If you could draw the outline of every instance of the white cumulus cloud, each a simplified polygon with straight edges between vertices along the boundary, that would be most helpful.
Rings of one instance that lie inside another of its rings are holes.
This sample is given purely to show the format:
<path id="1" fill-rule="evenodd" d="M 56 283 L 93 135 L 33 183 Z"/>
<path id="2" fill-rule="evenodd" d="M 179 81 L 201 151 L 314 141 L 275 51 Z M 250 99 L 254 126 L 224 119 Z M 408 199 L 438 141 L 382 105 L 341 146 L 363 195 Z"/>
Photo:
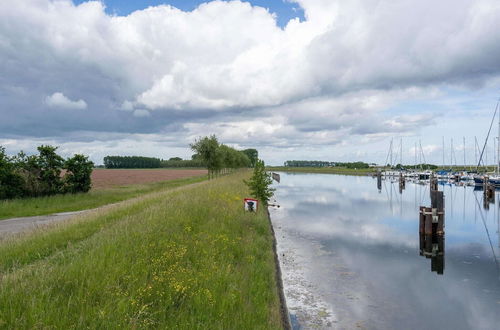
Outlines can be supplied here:
<path id="1" fill-rule="evenodd" d="M 474 135 L 483 134 L 482 119 L 470 121 L 470 117 L 489 116 L 492 90 L 497 94 L 500 78 L 500 0 L 398 0 L 293 0 L 303 9 L 305 20 L 293 19 L 284 27 L 277 26 L 275 16 L 264 8 L 242 1 L 208 1 L 188 13 L 168 5 L 152 6 L 126 16 L 108 15 L 101 1 L 88 1 L 76 6 L 72 0 L 0 0 L 0 118 L 0 137 L 25 136 L 31 137 L 60 136 L 74 132 L 113 134 L 135 133 L 168 136 L 188 146 L 193 136 L 215 133 L 225 142 L 250 146 L 254 144 L 275 149 L 334 146 L 338 156 L 353 154 L 362 139 L 378 140 L 385 150 L 386 146 L 382 139 L 396 134 L 417 135 L 427 126 L 442 125 L 427 137 L 454 134 L 474 126 Z M 65 109 L 86 109 L 62 117 L 58 111 L 44 112 L 45 107 Z M 435 119 L 444 112 L 453 115 L 454 127 Z M 450 100 L 456 101 L 459 94 L 473 101 L 445 104 Z M 366 148 L 369 152 L 376 153 L 376 148 Z"/>
<path id="2" fill-rule="evenodd" d="M 78 110 L 82 110 L 87 108 L 87 103 L 83 100 L 72 101 L 62 93 L 60 92 L 55 92 L 55 93 L 51 95 L 46 97 L 45 102 L 49 107 L 56 108 L 67 109 Z"/>

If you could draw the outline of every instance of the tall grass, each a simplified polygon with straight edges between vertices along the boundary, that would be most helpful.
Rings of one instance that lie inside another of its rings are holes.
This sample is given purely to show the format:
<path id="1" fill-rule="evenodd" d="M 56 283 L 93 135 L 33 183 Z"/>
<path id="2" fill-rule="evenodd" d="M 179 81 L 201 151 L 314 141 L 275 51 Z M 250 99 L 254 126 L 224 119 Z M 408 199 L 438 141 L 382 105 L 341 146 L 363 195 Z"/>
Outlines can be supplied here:
<path id="1" fill-rule="evenodd" d="M 43 231 L 0 243 L 0 328 L 161 328 L 184 329 L 273 329 L 281 327 L 270 229 L 265 209 L 261 208 L 257 214 L 243 212 L 242 199 L 248 192 L 239 173 L 194 186 L 183 187 L 173 191 L 155 193 L 71 222 Z"/>
<path id="2" fill-rule="evenodd" d="M 158 191 L 168 188 L 173 188 L 206 180 L 206 176 L 200 176 L 146 184 L 133 185 L 94 190 L 87 193 L 83 193 L 59 195 L 31 198 L 8 200 L 0 201 L 0 220 L 9 218 L 18 217 L 42 215 L 63 212 L 75 211 L 94 208 L 104 205 L 121 201 L 142 195 L 146 193 Z"/>

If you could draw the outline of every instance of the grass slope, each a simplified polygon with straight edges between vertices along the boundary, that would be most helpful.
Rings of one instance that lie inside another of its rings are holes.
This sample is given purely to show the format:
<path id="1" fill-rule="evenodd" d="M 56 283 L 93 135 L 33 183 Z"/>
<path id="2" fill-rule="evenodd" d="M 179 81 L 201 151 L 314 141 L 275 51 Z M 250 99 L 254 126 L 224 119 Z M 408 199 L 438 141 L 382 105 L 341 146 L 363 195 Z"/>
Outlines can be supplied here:
<path id="1" fill-rule="evenodd" d="M 242 183 L 242 174 L 234 174 L 217 180 L 165 192 L 154 193 L 113 208 L 38 232 L 0 243 L 0 328 L 107 328 L 238 329 L 274 329 L 281 328 L 270 227 L 265 209 L 261 207 L 257 215 L 243 212 L 242 199 L 249 193 Z"/>
<path id="2" fill-rule="evenodd" d="M 0 201 L 0 220 L 9 218 L 31 216 L 52 214 L 62 212 L 76 211 L 94 208 L 104 205 L 121 201 L 142 195 L 143 194 L 181 186 L 206 180 L 206 175 L 202 176 L 186 178 L 160 182 L 149 184 L 123 186 L 112 188 L 93 190 L 88 193 L 71 194 L 32 198 L 8 200 Z"/>

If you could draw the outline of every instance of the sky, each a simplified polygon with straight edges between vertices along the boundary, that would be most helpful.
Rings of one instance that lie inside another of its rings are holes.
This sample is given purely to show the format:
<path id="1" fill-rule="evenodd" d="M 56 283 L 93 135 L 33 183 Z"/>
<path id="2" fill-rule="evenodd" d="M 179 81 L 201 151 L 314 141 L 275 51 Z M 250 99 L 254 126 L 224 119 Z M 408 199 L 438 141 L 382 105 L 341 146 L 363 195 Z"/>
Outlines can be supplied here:
<path id="1" fill-rule="evenodd" d="M 394 146 L 393 158 L 409 164 L 423 160 L 435 163 L 464 163 L 475 163 L 475 138 L 482 148 L 500 93 L 500 2 L 496 0 L 446 0 L 438 1 L 342 0 L 166 1 L 1 0 L 0 5 L 0 143 L 11 155 L 20 152 L 34 153 L 39 144 L 59 145 L 59 153 L 65 156 L 83 152 L 99 165 L 105 155 L 137 155 L 164 158 L 177 157 L 190 158 L 189 144 L 199 137 L 214 134 L 224 143 L 239 149 L 256 148 L 267 164 L 277 165 L 292 159 L 306 160 L 386 162 L 391 141 Z M 487 150 L 488 163 L 495 162 L 494 142 L 499 130 L 496 123 Z"/>

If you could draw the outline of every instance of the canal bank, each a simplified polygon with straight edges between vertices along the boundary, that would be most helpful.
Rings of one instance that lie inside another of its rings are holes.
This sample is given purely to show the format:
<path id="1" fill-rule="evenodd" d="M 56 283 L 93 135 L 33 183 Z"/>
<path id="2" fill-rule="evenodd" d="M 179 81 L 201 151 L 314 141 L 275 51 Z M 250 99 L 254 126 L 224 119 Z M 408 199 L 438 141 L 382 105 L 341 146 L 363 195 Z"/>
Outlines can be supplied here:
<path id="1" fill-rule="evenodd" d="M 292 329 L 292 325 L 284 291 L 282 275 L 279 258 L 277 250 L 277 245 L 276 234 L 272 222 L 270 215 L 269 208 L 267 210 L 267 215 L 269 223 L 270 230 L 273 238 L 273 244 L 272 242 L 275 264 L 275 276 L 276 284 L 278 291 L 280 303 L 280 310 L 282 326 L 284 330 L 288 330 Z"/>

